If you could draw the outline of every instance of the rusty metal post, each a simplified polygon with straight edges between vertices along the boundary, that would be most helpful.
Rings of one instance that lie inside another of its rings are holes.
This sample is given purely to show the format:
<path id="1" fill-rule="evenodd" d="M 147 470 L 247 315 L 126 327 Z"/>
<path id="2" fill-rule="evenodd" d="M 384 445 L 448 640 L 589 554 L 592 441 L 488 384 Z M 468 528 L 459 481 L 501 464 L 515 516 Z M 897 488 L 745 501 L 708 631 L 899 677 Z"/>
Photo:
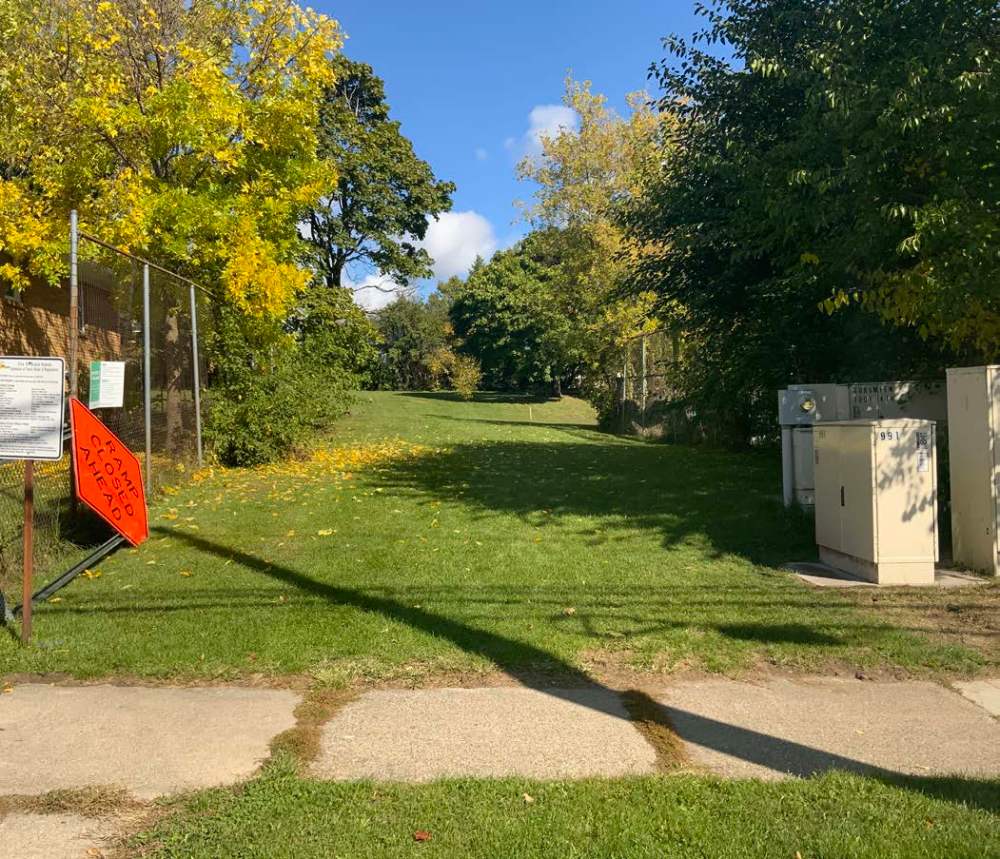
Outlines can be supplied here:
<path id="1" fill-rule="evenodd" d="M 24 460 L 24 511 L 23 534 L 23 579 L 21 637 L 22 644 L 28 644 L 31 636 L 33 576 L 33 532 L 34 472 L 32 460 Z"/>

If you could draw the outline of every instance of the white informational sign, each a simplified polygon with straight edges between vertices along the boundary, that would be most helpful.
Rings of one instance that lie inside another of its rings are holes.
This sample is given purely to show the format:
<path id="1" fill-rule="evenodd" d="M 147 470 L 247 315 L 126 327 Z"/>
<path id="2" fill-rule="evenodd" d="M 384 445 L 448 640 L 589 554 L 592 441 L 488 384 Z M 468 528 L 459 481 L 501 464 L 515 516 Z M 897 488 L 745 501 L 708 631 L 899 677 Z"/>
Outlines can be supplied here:
<path id="1" fill-rule="evenodd" d="M 125 362 L 119 361 L 91 361 L 90 368 L 89 408 L 119 408 L 123 406 L 125 380 Z"/>
<path id="2" fill-rule="evenodd" d="M 63 451 L 65 371 L 63 358 L 9 356 L 0 356 L 0 459 L 60 460 Z"/>

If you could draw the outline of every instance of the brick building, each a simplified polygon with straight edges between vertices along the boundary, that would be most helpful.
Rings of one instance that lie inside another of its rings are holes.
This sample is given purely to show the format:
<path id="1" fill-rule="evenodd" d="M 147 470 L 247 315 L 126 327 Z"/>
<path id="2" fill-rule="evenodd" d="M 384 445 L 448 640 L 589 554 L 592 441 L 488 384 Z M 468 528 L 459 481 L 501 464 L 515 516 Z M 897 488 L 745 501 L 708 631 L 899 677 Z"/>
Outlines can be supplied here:
<path id="1" fill-rule="evenodd" d="M 69 290 L 67 281 L 57 287 L 36 279 L 21 293 L 14 292 L 8 284 L 0 282 L 0 354 L 68 357 L 69 337 Z M 79 367 L 83 370 L 91 360 L 122 360 L 122 318 L 117 305 L 123 297 L 114 295 L 115 281 L 111 272 L 91 263 L 81 261 L 79 271 Z"/>

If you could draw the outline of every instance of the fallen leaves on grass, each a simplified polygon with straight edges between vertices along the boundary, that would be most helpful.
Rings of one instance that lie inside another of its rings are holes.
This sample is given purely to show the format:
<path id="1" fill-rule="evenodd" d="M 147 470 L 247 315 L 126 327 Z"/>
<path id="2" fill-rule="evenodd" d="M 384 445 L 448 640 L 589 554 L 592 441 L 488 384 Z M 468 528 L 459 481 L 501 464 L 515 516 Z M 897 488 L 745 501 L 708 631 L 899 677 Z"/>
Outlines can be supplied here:
<path id="1" fill-rule="evenodd" d="M 429 831 L 423 830 L 416 830 L 413 834 L 414 841 L 419 842 L 426 842 L 431 840 L 432 835 Z"/>

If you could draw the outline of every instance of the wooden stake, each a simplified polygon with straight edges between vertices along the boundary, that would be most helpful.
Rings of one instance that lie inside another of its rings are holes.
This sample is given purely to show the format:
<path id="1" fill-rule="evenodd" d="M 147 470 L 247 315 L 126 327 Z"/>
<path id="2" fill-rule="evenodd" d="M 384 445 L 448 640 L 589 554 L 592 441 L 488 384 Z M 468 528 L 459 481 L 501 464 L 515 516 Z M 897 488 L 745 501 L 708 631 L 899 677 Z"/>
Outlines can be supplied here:
<path id="1" fill-rule="evenodd" d="M 33 578 L 33 505 L 34 483 L 33 460 L 25 460 L 24 481 L 24 513 L 23 536 L 23 591 L 21 615 L 21 642 L 26 645 L 29 641 L 31 635 Z"/>

